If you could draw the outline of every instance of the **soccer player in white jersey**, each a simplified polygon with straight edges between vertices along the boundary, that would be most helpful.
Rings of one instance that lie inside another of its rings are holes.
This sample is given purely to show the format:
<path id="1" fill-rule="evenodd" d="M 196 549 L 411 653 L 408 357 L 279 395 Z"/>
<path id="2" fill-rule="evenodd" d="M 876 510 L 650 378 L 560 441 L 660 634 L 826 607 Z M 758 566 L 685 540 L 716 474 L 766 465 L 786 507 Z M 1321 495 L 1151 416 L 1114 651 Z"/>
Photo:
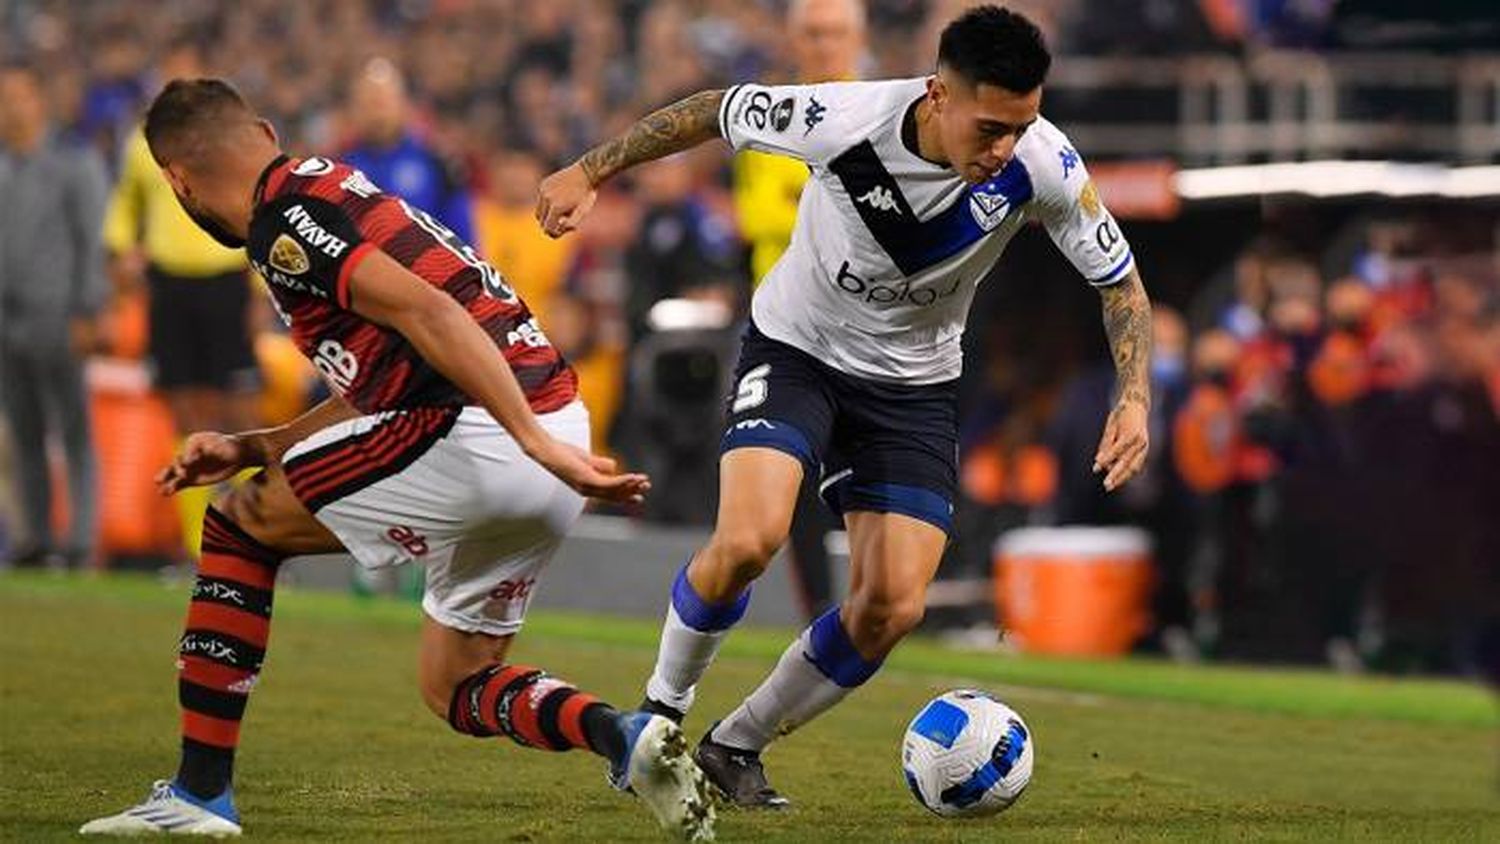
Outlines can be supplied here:
<path id="1" fill-rule="evenodd" d="M 715 531 L 675 579 L 646 706 L 680 720 L 726 633 L 745 612 L 752 584 L 785 539 L 802 475 L 820 472 L 824 497 L 848 527 L 852 569 L 849 596 L 794 640 L 765 681 L 701 740 L 695 756 L 709 778 L 741 806 L 786 806 L 766 780 L 759 754 L 774 737 L 821 714 L 870 678 L 897 642 L 917 625 L 949 533 L 956 482 L 956 384 L 961 364 L 960 340 L 974 290 L 1022 224 L 1035 219 L 1102 298 L 1105 328 L 1117 370 L 1118 400 L 1105 422 L 1093 467 L 1111 491 L 1140 471 L 1148 449 L 1150 306 L 1128 245 L 1091 183 L 1084 164 L 1063 133 L 1038 114 L 1050 57 L 1037 28 L 1020 14 L 983 5 L 950 22 L 942 34 L 935 75 L 926 78 L 781 86 L 750 84 L 696 94 L 652 114 L 543 182 L 536 213 L 554 237 L 576 228 L 590 209 L 597 185 L 628 167 L 723 136 L 736 150 L 750 148 L 793 156 L 811 169 L 790 247 L 757 290 L 742 348 L 720 459 L 721 495 Z"/>

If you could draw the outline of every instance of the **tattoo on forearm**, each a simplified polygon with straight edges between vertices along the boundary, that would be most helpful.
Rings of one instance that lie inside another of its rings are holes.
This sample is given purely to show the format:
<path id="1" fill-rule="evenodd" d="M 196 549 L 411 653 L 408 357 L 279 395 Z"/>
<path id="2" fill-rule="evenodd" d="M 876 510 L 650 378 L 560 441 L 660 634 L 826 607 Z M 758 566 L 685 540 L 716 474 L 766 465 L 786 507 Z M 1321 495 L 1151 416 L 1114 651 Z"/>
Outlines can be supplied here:
<path id="1" fill-rule="evenodd" d="M 666 156 L 693 147 L 718 135 L 717 117 L 724 90 L 710 90 L 695 94 L 651 113 L 634 124 L 622 135 L 590 150 L 578 161 L 591 183 L 596 185 L 618 172 L 637 164 Z"/>
<path id="2" fill-rule="evenodd" d="M 1151 307 L 1138 273 L 1133 270 L 1127 278 L 1116 284 L 1102 289 L 1103 319 L 1116 370 L 1121 402 L 1138 402 L 1146 407 L 1150 403 Z"/>

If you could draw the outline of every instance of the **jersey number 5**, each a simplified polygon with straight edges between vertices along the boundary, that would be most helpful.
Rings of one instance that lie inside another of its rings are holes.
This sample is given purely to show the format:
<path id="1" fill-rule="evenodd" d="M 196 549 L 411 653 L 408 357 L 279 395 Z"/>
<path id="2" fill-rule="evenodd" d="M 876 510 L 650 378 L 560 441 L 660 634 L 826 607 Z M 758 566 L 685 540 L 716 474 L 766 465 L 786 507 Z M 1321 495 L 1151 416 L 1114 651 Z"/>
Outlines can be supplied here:
<path id="1" fill-rule="evenodd" d="M 475 250 L 461 239 L 451 230 L 423 210 L 413 207 L 403 200 L 398 200 L 406 214 L 420 227 L 430 234 L 466 264 L 479 271 L 486 291 L 491 296 L 511 304 L 518 302 L 517 295 L 498 270 L 481 258 Z"/>
<path id="2" fill-rule="evenodd" d="M 738 413 L 756 407 L 764 403 L 768 394 L 768 384 L 766 380 L 771 370 L 771 364 L 762 364 L 746 372 L 741 378 L 738 384 L 736 396 L 732 406 L 732 413 Z"/>

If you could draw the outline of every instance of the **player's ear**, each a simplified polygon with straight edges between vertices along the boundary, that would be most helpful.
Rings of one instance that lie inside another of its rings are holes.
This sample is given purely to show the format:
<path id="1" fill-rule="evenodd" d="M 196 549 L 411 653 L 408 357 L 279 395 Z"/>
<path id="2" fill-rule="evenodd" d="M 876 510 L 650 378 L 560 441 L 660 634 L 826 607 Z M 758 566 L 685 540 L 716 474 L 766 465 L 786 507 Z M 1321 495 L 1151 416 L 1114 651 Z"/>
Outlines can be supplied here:
<path id="1" fill-rule="evenodd" d="M 934 107 L 937 111 L 941 110 L 948 96 L 948 91 L 946 85 L 939 75 L 933 75 L 927 79 L 927 94 Z"/>
<path id="2" fill-rule="evenodd" d="M 191 193 L 183 176 L 180 165 L 176 163 L 170 163 L 161 168 L 163 175 L 175 193 L 179 196 L 187 196 Z"/>
<path id="3" fill-rule="evenodd" d="M 257 128 L 262 132 L 272 145 L 280 146 L 278 137 L 274 126 L 267 120 L 259 117 L 256 121 Z"/>

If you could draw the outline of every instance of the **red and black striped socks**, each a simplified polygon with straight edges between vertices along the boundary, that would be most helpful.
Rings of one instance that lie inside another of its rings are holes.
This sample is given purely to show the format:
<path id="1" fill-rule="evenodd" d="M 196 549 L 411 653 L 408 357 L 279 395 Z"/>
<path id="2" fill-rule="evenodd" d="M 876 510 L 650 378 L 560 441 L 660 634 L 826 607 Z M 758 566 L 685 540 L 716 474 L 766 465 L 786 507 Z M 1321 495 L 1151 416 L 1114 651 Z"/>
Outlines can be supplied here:
<path id="1" fill-rule="evenodd" d="M 478 737 L 486 737 L 504 734 L 523 746 L 554 751 L 566 751 L 577 747 L 586 748 L 610 760 L 617 760 L 624 752 L 624 736 L 618 724 L 616 710 L 589 694 L 537 668 L 517 665 L 494 665 L 475 673 L 459 683 L 454 692 L 449 709 L 449 723 L 458 732 Z"/>
<path id="2" fill-rule="evenodd" d="M 179 785 L 199 798 L 212 799 L 229 786 L 242 716 L 265 655 L 276 575 L 284 556 L 255 540 L 212 506 L 206 512 L 198 572 L 179 649 L 179 697 L 182 713 L 182 757 L 176 780 Z"/>

